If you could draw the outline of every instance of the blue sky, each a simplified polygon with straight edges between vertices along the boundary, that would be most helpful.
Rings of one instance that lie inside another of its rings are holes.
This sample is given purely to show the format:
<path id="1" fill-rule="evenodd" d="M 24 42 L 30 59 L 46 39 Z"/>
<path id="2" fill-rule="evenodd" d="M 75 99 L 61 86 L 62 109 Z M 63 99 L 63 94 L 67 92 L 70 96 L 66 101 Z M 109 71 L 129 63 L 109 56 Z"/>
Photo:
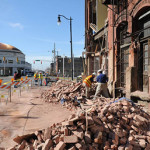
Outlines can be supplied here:
<path id="1" fill-rule="evenodd" d="M 58 14 L 62 14 L 68 18 L 73 17 L 72 25 L 73 51 L 75 57 L 81 56 L 84 49 L 84 0 L 1 0 L 0 9 L 1 10 L 0 15 L 0 43 L 4 43 L 9 44 L 16 47 L 22 51 L 26 56 L 26 60 L 31 63 L 33 68 L 37 69 L 45 69 L 51 63 L 47 61 L 52 60 L 52 51 L 54 47 L 54 41 L 56 46 L 56 51 L 58 51 L 58 54 L 62 56 L 65 55 L 70 57 L 71 54 L 70 49 L 70 22 L 62 17 L 61 19 L 61 23 L 58 27 L 57 20 Z M 35 59 L 47 60 L 42 63 L 38 62 L 37 61 L 34 65 L 33 62 Z"/>

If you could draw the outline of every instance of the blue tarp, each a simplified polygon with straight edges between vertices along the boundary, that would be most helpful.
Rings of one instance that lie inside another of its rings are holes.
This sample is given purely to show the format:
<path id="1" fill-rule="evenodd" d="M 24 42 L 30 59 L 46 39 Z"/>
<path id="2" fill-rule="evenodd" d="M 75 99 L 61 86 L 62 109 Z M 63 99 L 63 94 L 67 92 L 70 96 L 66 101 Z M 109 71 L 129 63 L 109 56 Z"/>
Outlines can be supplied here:
<path id="1" fill-rule="evenodd" d="M 111 103 L 116 103 L 123 100 L 126 100 L 132 103 L 132 105 L 135 105 L 133 101 L 125 97 L 123 97 L 119 99 L 114 101 L 115 102 L 110 102 L 109 105 L 113 104 Z"/>

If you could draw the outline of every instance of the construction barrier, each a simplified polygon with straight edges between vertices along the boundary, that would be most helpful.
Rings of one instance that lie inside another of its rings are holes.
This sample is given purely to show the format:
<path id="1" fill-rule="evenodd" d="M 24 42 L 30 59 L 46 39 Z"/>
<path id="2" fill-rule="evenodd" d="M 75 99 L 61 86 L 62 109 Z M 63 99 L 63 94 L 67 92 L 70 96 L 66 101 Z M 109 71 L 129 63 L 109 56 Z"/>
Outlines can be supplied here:
<path id="1" fill-rule="evenodd" d="M 30 89 L 28 88 L 32 86 L 32 81 L 31 79 L 27 79 L 27 76 L 24 81 L 23 78 L 22 78 L 18 80 L 14 80 L 12 77 L 11 81 L 7 82 L 2 85 L 0 85 L 0 103 L 2 99 L 6 100 L 6 105 L 8 101 L 8 99 L 9 99 L 11 103 L 11 95 L 12 97 L 13 93 L 18 92 L 18 96 L 21 96 L 22 89 Z"/>

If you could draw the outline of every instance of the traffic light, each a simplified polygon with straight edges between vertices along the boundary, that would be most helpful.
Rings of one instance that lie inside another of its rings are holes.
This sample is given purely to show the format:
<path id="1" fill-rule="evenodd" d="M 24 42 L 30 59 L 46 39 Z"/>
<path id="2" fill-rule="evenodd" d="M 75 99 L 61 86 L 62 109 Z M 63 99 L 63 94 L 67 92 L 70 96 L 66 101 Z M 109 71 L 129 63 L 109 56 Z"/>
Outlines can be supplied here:
<path id="1" fill-rule="evenodd" d="M 16 61 L 18 64 L 18 58 L 17 56 Z"/>
<path id="2" fill-rule="evenodd" d="M 42 65 L 42 60 L 41 63 Z"/>
<path id="3" fill-rule="evenodd" d="M 35 61 L 32 62 L 35 64 Z"/>

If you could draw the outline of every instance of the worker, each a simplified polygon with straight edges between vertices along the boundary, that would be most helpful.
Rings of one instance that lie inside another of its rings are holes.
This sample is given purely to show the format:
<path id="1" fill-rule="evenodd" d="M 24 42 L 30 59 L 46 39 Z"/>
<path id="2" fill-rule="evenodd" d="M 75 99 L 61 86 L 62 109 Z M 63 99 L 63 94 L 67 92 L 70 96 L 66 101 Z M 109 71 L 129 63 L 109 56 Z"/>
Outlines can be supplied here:
<path id="1" fill-rule="evenodd" d="M 108 92 L 107 85 L 108 79 L 105 73 L 101 73 L 104 72 L 100 69 L 99 71 L 98 69 L 98 75 L 96 79 L 97 83 L 96 93 L 95 94 L 94 99 L 96 99 L 96 97 L 100 94 L 102 94 L 104 97 L 109 98 L 109 93 Z"/>
<path id="2" fill-rule="evenodd" d="M 93 82 L 94 84 L 94 79 L 96 75 L 95 73 L 91 73 L 93 74 L 87 77 L 83 80 L 83 85 L 86 89 L 86 98 L 90 98 L 90 92 L 89 94 L 90 90 L 90 89 L 92 85 Z"/>
<path id="3" fill-rule="evenodd" d="M 34 75 L 35 86 L 36 85 L 38 85 L 38 82 L 39 76 L 37 71 Z"/>
<path id="4" fill-rule="evenodd" d="M 42 82 L 43 78 L 42 72 L 40 72 L 39 77 L 40 86 L 42 86 Z"/>
<path id="5" fill-rule="evenodd" d="M 45 86 L 47 86 L 48 82 L 48 72 L 46 72 L 45 75 Z"/>

